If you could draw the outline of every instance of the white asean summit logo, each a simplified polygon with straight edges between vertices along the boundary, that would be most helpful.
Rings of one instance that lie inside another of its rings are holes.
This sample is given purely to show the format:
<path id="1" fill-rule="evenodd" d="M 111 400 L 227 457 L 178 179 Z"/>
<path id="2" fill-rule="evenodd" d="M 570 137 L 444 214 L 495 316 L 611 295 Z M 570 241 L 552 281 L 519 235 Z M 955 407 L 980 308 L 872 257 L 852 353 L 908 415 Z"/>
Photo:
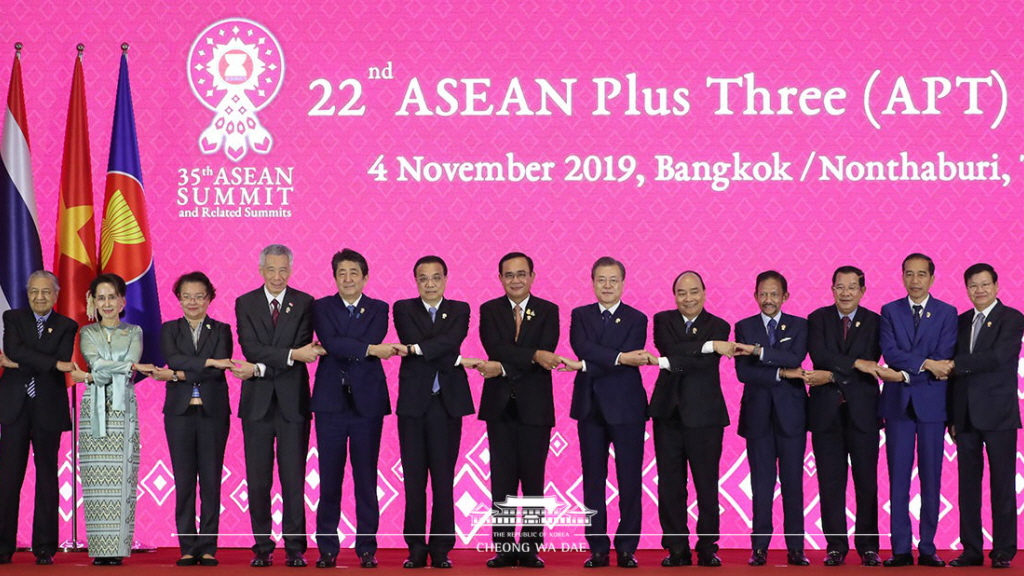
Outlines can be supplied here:
<path id="1" fill-rule="evenodd" d="M 222 149 L 229 159 L 238 163 L 250 150 L 259 154 L 267 154 L 272 147 L 273 137 L 259 122 L 256 113 L 272 101 L 281 89 L 285 68 L 282 50 L 276 38 L 263 26 L 253 21 L 241 18 L 229 18 L 210 25 L 195 40 L 189 52 L 187 65 L 190 88 L 198 100 L 215 113 L 213 119 L 199 137 L 199 148 L 205 154 L 213 154 Z"/>

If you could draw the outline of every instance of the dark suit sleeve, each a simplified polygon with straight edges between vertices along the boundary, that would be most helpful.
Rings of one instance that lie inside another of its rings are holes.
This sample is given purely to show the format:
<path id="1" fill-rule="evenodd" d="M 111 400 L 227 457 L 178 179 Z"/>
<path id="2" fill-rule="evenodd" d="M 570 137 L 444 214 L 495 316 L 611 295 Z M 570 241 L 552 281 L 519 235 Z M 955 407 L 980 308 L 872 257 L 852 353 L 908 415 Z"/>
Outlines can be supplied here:
<path id="1" fill-rule="evenodd" d="M 60 331 L 60 339 L 58 343 L 56 357 L 41 353 L 25 343 L 22 339 L 22 331 L 15 326 L 16 318 L 16 312 L 12 310 L 4 313 L 5 330 L 4 335 L 4 354 L 19 365 L 19 370 L 32 377 L 56 370 L 56 362 L 61 361 L 70 361 L 74 350 L 74 340 L 78 325 L 69 319 L 65 322 L 55 322 L 53 328 Z"/>
<path id="2" fill-rule="evenodd" d="M 623 350 L 618 350 L 602 346 L 587 336 L 585 325 L 586 321 L 587 307 L 574 309 L 571 316 L 570 337 L 570 345 L 579 359 L 586 362 L 586 372 L 593 379 L 599 379 L 616 368 L 616 361 L 620 353 L 641 349 L 645 346 L 648 320 L 646 316 L 638 312 L 630 320 L 629 332 L 623 342 Z"/>
<path id="3" fill-rule="evenodd" d="M 388 322 L 388 307 L 386 303 L 378 301 L 365 305 L 368 326 L 363 333 L 357 337 L 341 334 L 327 316 L 332 312 L 328 305 L 318 306 L 314 319 L 315 329 L 321 343 L 330 355 L 340 358 L 361 359 L 367 356 L 368 346 L 372 344 L 381 344 L 387 332 Z"/>
<path id="4" fill-rule="evenodd" d="M 412 313 L 409 306 L 403 306 L 403 312 L 400 318 L 398 302 L 395 306 L 395 325 L 400 341 L 418 345 L 423 356 L 426 360 L 431 361 L 442 356 L 459 354 L 462 343 L 468 335 L 469 321 L 469 310 L 468 305 L 454 305 L 450 307 L 449 317 L 444 319 L 438 318 L 436 320 L 450 323 L 451 328 L 431 337 L 426 337 L 417 330 L 412 319 Z"/>
<path id="5" fill-rule="evenodd" d="M 709 331 L 705 340 L 697 341 L 685 341 L 672 338 L 669 324 L 670 318 L 656 316 L 654 330 L 655 345 L 661 355 L 667 358 L 672 372 L 687 372 L 695 370 L 708 370 L 716 368 L 719 364 L 720 355 L 714 352 L 706 354 L 702 352 L 704 344 L 709 341 L 724 341 L 728 340 L 730 328 L 727 322 L 715 320 L 709 327 Z"/>
<path id="6" fill-rule="evenodd" d="M 952 359 L 955 354 L 957 335 L 957 315 L 955 309 L 949 305 L 943 316 L 943 320 L 940 330 L 940 335 L 936 347 L 931 353 L 930 359 L 941 360 Z"/>
<path id="7" fill-rule="evenodd" d="M 993 347 L 986 349 L 976 349 L 974 353 L 965 352 L 954 357 L 955 372 L 962 375 L 978 373 L 1003 371 L 1008 364 L 1016 365 L 1019 360 L 1024 334 L 1024 315 L 1014 310 L 1004 309 L 1005 317 L 1000 328 L 1000 334 Z M 965 347 L 965 351 L 969 349 L 969 345 Z"/>
<path id="8" fill-rule="evenodd" d="M 236 300 L 235 312 L 239 342 L 246 360 L 252 363 L 263 363 L 270 369 L 287 369 L 291 346 L 277 347 L 262 343 L 257 335 L 255 311 L 245 305 L 246 297 L 241 297 Z M 300 319 L 299 338 L 295 345 L 300 347 L 312 341 L 312 335 L 310 315 L 310 306 L 306 306 Z M 273 375 L 268 373 L 268 377 Z"/>
<path id="9" fill-rule="evenodd" d="M 738 379 L 744 383 L 758 385 L 765 387 L 773 387 L 781 384 L 781 380 L 777 378 L 778 374 L 778 368 L 767 365 L 754 356 L 736 356 L 736 371 Z M 736 341 L 743 343 L 756 343 L 753 335 L 749 333 L 749 326 L 745 329 L 745 324 L 754 324 L 741 321 L 735 325 Z M 766 353 L 768 349 L 762 348 Z"/>
<path id="10" fill-rule="evenodd" d="M 915 374 L 919 373 L 923 364 L 927 357 L 913 350 L 901 350 L 896 339 L 893 315 L 893 303 L 883 307 L 880 325 L 880 343 L 883 357 L 888 365 L 898 371 L 905 371 L 910 374 Z M 952 331 L 955 345 L 955 323 Z"/>
<path id="11" fill-rule="evenodd" d="M 501 363 L 507 377 L 514 379 L 533 369 L 533 358 L 537 350 L 545 350 L 553 352 L 557 346 L 558 338 L 560 333 L 558 307 L 554 305 L 549 306 L 545 305 L 543 311 L 537 314 L 537 321 L 543 322 L 540 338 L 536 348 L 528 348 L 519 346 L 514 342 L 501 340 L 494 327 L 498 321 L 494 310 L 485 311 L 485 307 L 481 308 L 480 338 L 489 359 Z M 510 306 L 506 311 L 511 315 L 512 311 Z"/>
<path id="12" fill-rule="evenodd" d="M 826 344 L 825 327 L 826 319 L 822 313 L 814 312 L 808 319 L 808 347 L 811 359 L 816 369 L 824 369 L 841 375 L 848 376 L 854 372 L 854 364 L 858 358 L 831 351 Z"/>

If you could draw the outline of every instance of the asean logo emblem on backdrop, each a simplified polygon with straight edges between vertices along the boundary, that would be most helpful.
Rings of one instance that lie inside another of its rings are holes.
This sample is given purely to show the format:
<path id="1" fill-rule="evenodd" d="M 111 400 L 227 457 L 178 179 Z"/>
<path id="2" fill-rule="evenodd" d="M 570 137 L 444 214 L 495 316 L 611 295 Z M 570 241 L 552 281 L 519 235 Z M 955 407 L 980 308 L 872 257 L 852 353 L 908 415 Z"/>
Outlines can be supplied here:
<path id="1" fill-rule="evenodd" d="M 262 25 L 244 18 L 229 18 L 210 25 L 195 40 L 189 52 L 187 66 L 191 90 L 201 103 L 215 113 L 213 119 L 199 137 L 199 148 L 205 154 L 213 154 L 222 149 L 230 160 L 238 162 L 251 150 L 259 154 L 267 154 L 272 147 L 273 137 L 259 122 L 256 113 L 268 105 L 280 91 L 285 69 L 282 50 L 276 38 Z"/>

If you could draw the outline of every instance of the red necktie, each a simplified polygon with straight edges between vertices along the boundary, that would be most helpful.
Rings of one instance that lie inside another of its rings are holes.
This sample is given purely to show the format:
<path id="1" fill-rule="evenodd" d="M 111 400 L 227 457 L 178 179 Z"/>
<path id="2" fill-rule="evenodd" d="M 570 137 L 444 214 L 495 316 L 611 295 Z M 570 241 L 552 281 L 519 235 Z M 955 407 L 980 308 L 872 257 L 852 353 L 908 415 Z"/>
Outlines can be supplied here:
<path id="1" fill-rule="evenodd" d="M 272 312 L 271 313 L 273 323 L 275 327 L 278 321 L 280 313 L 280 303 L 275 299 L 271 301 Z"/>
<path id="2" fill-rule="evenodd" d="M 842 318 L 843 328 L 843 336 L 844 342 L 848 338 L 849 328 L 850 328 L 851 320 L 847 315 Z"/>

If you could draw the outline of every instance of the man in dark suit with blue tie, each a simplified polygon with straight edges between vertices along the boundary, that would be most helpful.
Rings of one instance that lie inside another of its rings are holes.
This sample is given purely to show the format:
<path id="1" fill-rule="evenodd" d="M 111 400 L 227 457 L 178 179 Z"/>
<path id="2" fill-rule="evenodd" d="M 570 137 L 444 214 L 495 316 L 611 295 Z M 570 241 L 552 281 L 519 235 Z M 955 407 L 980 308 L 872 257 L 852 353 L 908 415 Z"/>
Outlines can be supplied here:
<path id="1" fill-rule="evenodd" d="M 754 296 L 761 310 L 760 314 L 742 320 L 734 326 L 738 350 L 744 354 L 736 358 L 737 377 L 744 384 L 737 433 L 745 438 L 751 478 L 753 514 L 752 554 L 748 563 L 754 567 L 767 563 L 767 550 L 773 533 L 772 510 L 777 469 L 782 492 L 787 560 L 789 565 L 805 566 L 810 564 L 804 553 L 803 478 L 803 460 L 806 448 L 806 392 L 801 365 L 806 355 L 807 337 L 807 320 L 781 312 L 781 307 L 788 298 L 788 283 L 783 275 L 773 269 L 758 274 Z"/>
<path id="2" fill-rule="evenodd" d="M 425 567 L 428 554 L 434 568 L 452 568 L 448 555 L 455 543 L 453 490 L 455 469 L 460 446 L 463 417 L 475 411 L 460 350 L 468 332 L 470 309 L 467 303 L 444 298 L 448 269 L 444 260 L 437 256 L 424 256 L 417 261 L 413 270 L 420 297 L 394 302 L 394 321 L 399 340 L 404 343 L 397 352 L 402 355 L 397 406 L 399 440 L 405 488 L 405 510 L 404 533 L 409 552 L 403 568 Z M 426 537 L 427 476 L 430 480 L 432 499 L 429 543 Z"/>
<path id="3" fill-rule="evenodd" d="M 641 531 L 642 505 L 642 474 L 647 398 L 638 366 L 647 364 L 648 355 L 643 349 L 646 341 L 648 321 L 646 315 L 621 301 L 625 277 L 624 264 L 610 257 L 601 257 L 594 263 L 591 273 L 597 303 L 575 308 L 571 315 L 570 343 L 579 360 L 565 360 L 566 369 L 577 370 L 573 390 L 570 416 L 578 421 L 583 479 L 584 505 L 596 513 L 584 530 L 591 554 L 584 564 L 585 568 L 608 566 L 611 541 L 607 534 L 606 484 L 608 476 L 609 445 L 614 446 L 619 495 L 620 518 L 614 543 L 618 567 L 633 568 L 638 566 L 635 555 Z"/>
<path id="4" fill-rule="evenodd" d="M 326 354 L 320 359 L 316 373 L 311 403 L 317 437 L 320 467 L 320 498 L 316 518 L 319 553 L 317 567 L 328 568 L 335 566 L 340 544 L 337 532 L 340 520 L 342 482 L 346 460 L 350 454 L 356 505 L 357 531 L 355 551 L 363 568 L 376 568 L 376 533 L 380 522 L 377 495 L 377 468 L 384 415 L 391 414 L 390 399 L 381 360 L 395 356 L 397 344 L 381 344 L 388 330 L 388 304 L 362 294 L 368 279 L 368 263 L 361 254 L 346 248 L 332 256 L 332 265 L 338 293 L 318 299 L 314 304 L 313 315 L 315 333 Z"/>
<path id="5" fill-rule="evenodd" d="M 902 265 L 902 279 L 908 295 L 884 306 L 881 313 L 880 340 L 883 356 L 890 367 L 903 373 L 902 382 L 885 382 L 880 400 L 879 413 L 884 422 L 890 489 L 891 540 L 893 556 L 884 562 L 884 566 L 904 566 L 913 564 L 910 513 L 910 487 L 916 446 L 921 490 L 920 535 L 918 565 L 941 567 L 946 564 L 936 553 L 934 541 L 938 520 L 944 432 L 947 419 L 946 393 L 950 365 L 944 361 L 953 358 L 956 344 L 956 311 L 954 307 L 930 296 L 929 291 L 934 281 L 935 264 L 927 255 L 915 253 L 907 256 Z"/>
<path id="6" fill-rule="evenodd" d="M 1008 568 L 1016 553 L 1018 522 L 1014 484 L 1018 430 L 1021 426 L 1018 392 L 1018 369 L 1024 325 L 1024 315 L 998 300 L 998 276 L 992 265 L 981 263 L 968 267 L 963 276 L 973 307 L 959 316 L 956 354 L 952 362 L 953 373 L 950 383 L 950 432 L 956 440 L 959 478 L 960 537 L 964 552 L 950 562 L 951 567 L 981 566 L 983 562 L 982 507 L 983 452 L 987 452 L 991 489 L 992 535 L 993 547 L 990 555 L 993 568 Z"/>

